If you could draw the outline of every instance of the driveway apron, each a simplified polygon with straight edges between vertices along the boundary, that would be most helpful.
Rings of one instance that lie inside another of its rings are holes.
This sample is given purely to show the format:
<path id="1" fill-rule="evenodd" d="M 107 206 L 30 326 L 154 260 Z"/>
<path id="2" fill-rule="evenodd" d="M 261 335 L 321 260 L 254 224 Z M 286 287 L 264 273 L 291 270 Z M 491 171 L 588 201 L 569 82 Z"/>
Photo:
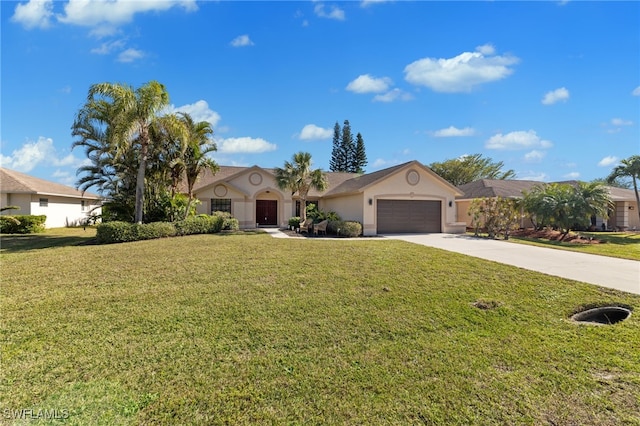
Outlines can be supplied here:
<path id="1" fill-rule="evenodd" d="M 383 236 L 386 238 L 395 239 L 450 251 L 552 275 L 636 294 L 640 294 L 640 262 L 603 256 L 526 245 L 453 234 L 394 234 Z"/>

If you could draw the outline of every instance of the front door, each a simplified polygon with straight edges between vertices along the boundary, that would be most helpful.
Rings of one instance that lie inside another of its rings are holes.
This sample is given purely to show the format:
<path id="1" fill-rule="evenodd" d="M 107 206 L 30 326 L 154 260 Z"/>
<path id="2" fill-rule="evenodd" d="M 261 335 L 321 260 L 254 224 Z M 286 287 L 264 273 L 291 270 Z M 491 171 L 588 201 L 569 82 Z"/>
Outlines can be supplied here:
<path id="1" fill-rule="evenodd" d="M 277 200 L 256 200 L 256 223 L 259 225 L 277 225 Z"/>

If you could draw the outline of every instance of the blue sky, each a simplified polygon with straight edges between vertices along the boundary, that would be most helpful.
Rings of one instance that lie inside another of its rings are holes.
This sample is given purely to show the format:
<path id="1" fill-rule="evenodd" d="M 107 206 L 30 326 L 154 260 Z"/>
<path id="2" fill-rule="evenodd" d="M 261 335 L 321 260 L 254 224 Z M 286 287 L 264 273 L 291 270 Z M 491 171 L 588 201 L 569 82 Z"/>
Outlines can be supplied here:
<path id="1" fill-rule="evenodd" d="M 426 164 L 477 152 L 502 162 L 520 178 L 547 181 L 570 179 L 590 180 L 606 176 L 620 159 L 640 153 L 640 2 L 446 2 L 424 1 L 275 2 L 125 1 L 33 1 L 1 2 L 1 165 L 72 186 L 77 168 L 86 160 L 81 149 L 72 150 L 71 125 L 93 82 L 120 82 L 137 87 L 153 79 L 163 83 L 171 96 L 171 110 L 190 112 L 195 119 L 212 122 L 219 151 L 212 156 L 220 165 L 277 167 L 299 150 L 311 152 L 315 166 L 328 170 L 334 124 L 349 119 L 353 132 L 364 135 L 369 172 L 414 159 Z"/>

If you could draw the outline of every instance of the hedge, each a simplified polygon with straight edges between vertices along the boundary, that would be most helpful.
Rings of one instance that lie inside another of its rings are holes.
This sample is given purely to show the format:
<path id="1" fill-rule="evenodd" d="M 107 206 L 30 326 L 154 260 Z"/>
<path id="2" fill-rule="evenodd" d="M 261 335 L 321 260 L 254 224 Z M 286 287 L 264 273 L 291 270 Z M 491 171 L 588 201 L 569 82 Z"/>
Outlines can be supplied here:
<path id="1" fill-rule="evenodd" d="M 174 222 L 156 222 L 144 224 L 135 224 L 127 222 L 116 221 L 100 223 L 97 227 L 96 241 L 100 244 L 127 242 L 185 235 L 218 233 L 222 230 L 239 230 L 239 222 L 228 213 L 217 212 L 213 215 L 201 215 L 189 217 L 183 220 Z"/>
<path id="2" fill-rule="evenodd" d="M 44 232 L 45 229 L 46 215 L 2 215 L 0 218 L 0 233 L 19 234 L 24 234 Z"/>
<path id="3" fill-rule="evenodd" d="M 327 228 L 328 233 L 335 234 L 339 236 L 353 237 L 357 237 L 362 235 L 362 226 L 359 222 L 355 221 L 329 221 Z"/>

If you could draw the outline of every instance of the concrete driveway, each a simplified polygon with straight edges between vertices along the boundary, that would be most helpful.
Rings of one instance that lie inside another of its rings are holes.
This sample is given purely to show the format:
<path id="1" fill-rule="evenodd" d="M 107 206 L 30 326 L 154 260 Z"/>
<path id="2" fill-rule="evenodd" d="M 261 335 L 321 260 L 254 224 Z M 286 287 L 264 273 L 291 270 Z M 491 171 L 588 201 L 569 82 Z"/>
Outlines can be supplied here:
<path id="1" fill-rule="evenodd" d="M 383 236 L 387 238 L 400 240 L 446 250 L 540 272 L 551 275 L 620 290 L 631 293 L 640 294 L 640 261 L 635 261 L 567 251 L 472 237 L 467 235 L 445 234 L 394 234 Z"/>

